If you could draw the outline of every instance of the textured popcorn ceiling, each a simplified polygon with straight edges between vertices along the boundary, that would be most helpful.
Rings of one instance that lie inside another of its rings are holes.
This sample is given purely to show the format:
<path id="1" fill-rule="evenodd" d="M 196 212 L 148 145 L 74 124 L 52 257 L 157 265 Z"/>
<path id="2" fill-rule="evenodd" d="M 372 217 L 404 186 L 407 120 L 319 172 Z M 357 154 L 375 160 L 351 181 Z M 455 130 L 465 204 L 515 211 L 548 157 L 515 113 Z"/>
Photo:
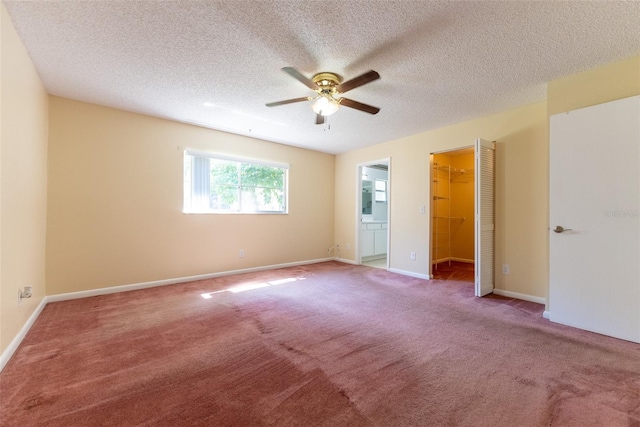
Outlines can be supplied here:
<path id="1" fill-rule="evenodd" d="M 338 153 L 402 137 L 545 99 L 547 81 L 640 54 L 640 2 L 416 1 L 367 0 L 363 1 L 263 1 L 237 0 L 215 1 L 3 1 L 50 94 L 331 153 Z M 375 116 L 344 107 L 328 119 L 328 125 L 317 125 L 309 102 L 267 108 L 264 103 L 313 94 L 304 85 L 279 70 L 290 65 L 309 77 L 319 71 L 332 71 L 348 79 L 374 68 L 382 78 L 348 93 L 347 97 L 382 108 Z"/>

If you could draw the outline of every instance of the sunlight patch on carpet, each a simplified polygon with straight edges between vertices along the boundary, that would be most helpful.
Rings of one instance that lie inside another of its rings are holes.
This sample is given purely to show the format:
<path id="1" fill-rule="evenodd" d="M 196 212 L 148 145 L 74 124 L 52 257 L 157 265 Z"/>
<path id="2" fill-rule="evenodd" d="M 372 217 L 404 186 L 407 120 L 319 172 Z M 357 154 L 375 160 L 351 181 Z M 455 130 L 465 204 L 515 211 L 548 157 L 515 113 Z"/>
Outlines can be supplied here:
<path id="1" fill-rule="evenodd" d="M 211 299 L 213 295 L 226 292 L 237 293 L 268 287 L 275 286 L 288 283 L 305 280 L 304 276 L 303 278 L 288 278 L 282 279 L 266 282 L 253 282 L 236 285 L 222 290 L 205 293 L 201 294 L 201 297 L 205 299 Z"/>

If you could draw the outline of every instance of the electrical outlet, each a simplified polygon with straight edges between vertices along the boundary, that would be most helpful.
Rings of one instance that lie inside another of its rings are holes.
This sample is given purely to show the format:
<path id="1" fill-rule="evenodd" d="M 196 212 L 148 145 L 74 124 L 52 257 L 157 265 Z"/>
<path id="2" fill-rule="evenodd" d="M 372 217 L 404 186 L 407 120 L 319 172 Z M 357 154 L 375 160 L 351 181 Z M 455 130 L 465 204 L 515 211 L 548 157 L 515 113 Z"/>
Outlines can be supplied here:
<path id="1" fill-rule="evenodd" d="M 419 213 L 421 214 L 425 214 L 426 210 L 426 209 L 425 205 L 421 205 L 420 207 L 419 205 Z"/>
<path id="2" fill-rule="evenodd" d="M 416 254 L 415 252 L 411 252 L 410 255 L 410 259 L 412 260 L 416 260 Z"/>
<path id="3" fill-rule="evenodd" d="M 244 258 L 245 254 L 244 250 L 242 249 L 240 249 L 239 252 L 239 256 L 240 258 Z"/>
<path id="4" fill-rule="evenodd" d="M 346 250 L 351 250 L 351 246 L 348 242 L 346 245 Z"/>
<path id="5" fill-rule="evenodd" d="M 509 275 L 510 273 L 510 265 L 506 264 L 503 264 L 502 269 L 502 273 L 505 275 Z"/>

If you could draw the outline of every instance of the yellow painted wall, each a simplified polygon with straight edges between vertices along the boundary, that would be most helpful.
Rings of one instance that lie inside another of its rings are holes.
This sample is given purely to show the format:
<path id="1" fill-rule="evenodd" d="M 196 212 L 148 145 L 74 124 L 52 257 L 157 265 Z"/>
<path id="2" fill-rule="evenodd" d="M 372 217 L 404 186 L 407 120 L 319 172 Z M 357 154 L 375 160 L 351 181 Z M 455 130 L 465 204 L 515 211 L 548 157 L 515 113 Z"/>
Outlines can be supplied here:
<path id="1" fill-rule="evenodd" d="M 475 254 L 474 211 L 475 211 L 474 200 L 474 164 L 475 160 L 473 152 L 463 154 L 450 155 L 450 163 L 452 168 L 458 171 L 465 170 L 464 174 L 454 173 L 451 180 L 451 215 L 453 218 L 451 222 L 451 257 L 461 260 L 474 260 Z"/>
<path id="2" fill-rule="evenodd" d="M 599 104 L 640 94 L 640 55 L 628 59 L 555 80 L 548 83 L 547 92 L 548 114 L 551 115 Z"/>
<path id="3" fill-rule="evenodd" d="M 334 156 L 321 153 L 55 97 L 50 97 L 49 196 L 47 247 L 47 292 L 54 294 L 316 259 L 326 258 L 333 243 L 334 183 Z M 272 161 L 290 164 L 290 203 L 288 215 L 212 214 L 182 214 L 183 170 L 183 148 Z M 239 249 L 244 249 L 245 257 L 239 258 Z"/>
<path id="4" fill-rule="evenodd" d="M 356 164 L 387 157 L 391 157 L 390 180 L 390 269 L 426 276 L 429 270 L 429 253 L 430 213 L 419 214 L 420 205 L 430 207 L 429 158 L 430 153 L 472 145 L 476 137 L 497 141 L 496 224 L 496 288 L 543 298 L 547 297 L 548 267 L 548 126 L 546 103 L 541 102 L 485 117 L 338 155 L 336 159 L 335 220 L 335 242 L 342 247 L 355 242 L 355 203 L 356 193 L 355 174 Z M 500 272 L 503 263 L 511 264 L 511 274 L 507 276 Z M 352 260 L 356 260 L 352 251 L 342 251 L 342 257 Z M 415 261 L 410 260 L 410 252 L 418 253 Z"/>
<path id="5" fill-rule="evenodd" d="M 0 352 L 4 351 L 30 317 L 45 294 L 45 241 L 46 231 L 48 96 L 28 54 L 18 37 L 4 5 L 0 4 L 0 102 L 1 106 L 0 115 L 0 183 L 1 187 L 0 218 Z M 18 290 L 27 285 L 33 286 L 33 297 L 18 304 Z"/>

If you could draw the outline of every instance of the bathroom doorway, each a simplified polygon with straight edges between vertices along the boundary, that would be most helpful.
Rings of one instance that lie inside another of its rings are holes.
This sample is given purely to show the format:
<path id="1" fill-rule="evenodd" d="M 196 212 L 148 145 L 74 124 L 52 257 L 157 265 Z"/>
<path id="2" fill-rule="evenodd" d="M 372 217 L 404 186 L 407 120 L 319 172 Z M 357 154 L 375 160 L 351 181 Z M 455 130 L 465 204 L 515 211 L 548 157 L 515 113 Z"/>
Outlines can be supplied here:
<path id="1" fill-rule="evenodd" d="M 357 168 L 357 186 L 356 245 L 356 259 L 357 263 L 377 268 L 389 269 L 389 218 L 390 184 L 390 158 L 376 161 L 359 164 Z"/>

